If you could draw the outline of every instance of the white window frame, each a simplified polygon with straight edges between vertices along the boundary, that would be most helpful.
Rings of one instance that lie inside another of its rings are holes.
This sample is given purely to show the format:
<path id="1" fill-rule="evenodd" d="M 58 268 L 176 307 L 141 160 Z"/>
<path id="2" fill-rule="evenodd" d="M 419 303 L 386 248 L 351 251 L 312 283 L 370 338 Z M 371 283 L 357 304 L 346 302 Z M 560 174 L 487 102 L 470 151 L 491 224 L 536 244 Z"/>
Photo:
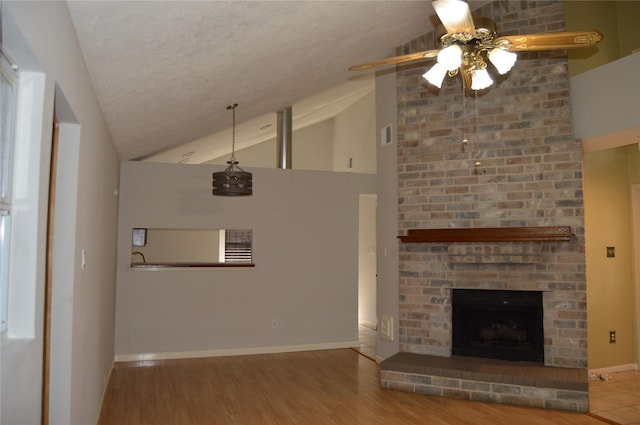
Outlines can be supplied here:
<path id="1" fill-rule="evenodd" d="M 1 59 L 0 73 L 2 77 L 2 88 L 0 94 L 3 98 L 0 104 L 0 117 L 2 124 L 0 146 L 0 334 L 8 331 L 8 311 L 11 241 L 11 221 L 13 206 L 12 189 L 14 177 L 13 173 L 16 115 L 19 88 L 17 67 L 13 66 L 2 54 Z"/>

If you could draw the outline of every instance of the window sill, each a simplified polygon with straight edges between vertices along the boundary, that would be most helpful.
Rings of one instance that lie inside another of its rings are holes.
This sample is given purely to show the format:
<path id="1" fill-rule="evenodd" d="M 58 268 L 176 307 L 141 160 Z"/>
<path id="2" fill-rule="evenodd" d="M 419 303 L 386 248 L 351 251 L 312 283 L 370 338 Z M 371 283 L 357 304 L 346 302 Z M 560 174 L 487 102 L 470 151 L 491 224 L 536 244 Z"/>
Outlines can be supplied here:
<path id="1" fill-rule="evenodd" d="M 193 269 L 216 268 L 248 268 L 255 267 L 255 263 L 179 263 L 131 263 L 131 269 L 153 270 L 176 269 Z"/>

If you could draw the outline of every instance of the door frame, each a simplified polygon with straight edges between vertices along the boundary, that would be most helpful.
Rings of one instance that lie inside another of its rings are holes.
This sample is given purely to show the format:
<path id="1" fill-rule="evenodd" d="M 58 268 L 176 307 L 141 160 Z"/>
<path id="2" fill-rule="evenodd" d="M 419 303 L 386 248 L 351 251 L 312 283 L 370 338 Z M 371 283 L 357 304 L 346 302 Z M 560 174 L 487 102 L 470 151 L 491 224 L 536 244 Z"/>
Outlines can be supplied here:
<path id="1" fill-rule="evenodd" d="M 44 312 L 43 363 L 41 425 L 48 425 L 49 419 L 50 385 L 51 355 L 51 316 L 53 281 L 54 244 L 55 203 L 56 195 L 56 182 L 58 154 L 59 134 L 59 125 L 54 112 L 51 151 L 49 186 L 49 192 L 47 216 L 46 259 L 45 287 L 44 292 Z"/>
<path id="2" fill-rule="evenodd" d="M 636 346 L 635 349 L 635 355 L 636 367 L 640 367 L 640 184 L 633 184 L 631 187 L 631 205 L 632 227 L 632 237 L 634 261 L 634 278 L 635 300 Z"/>

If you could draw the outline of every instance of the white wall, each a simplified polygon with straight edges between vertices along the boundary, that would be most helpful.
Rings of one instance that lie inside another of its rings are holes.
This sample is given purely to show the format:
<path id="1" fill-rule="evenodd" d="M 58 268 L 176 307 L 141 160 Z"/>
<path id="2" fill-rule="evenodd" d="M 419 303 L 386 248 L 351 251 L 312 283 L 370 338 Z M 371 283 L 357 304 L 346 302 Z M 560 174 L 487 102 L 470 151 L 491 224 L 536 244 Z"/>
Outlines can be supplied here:
<path id="1" fill-rule="evenodd" d="M 298 130 L 294 130 L 292 134 L 292 157 L 293 169 L 304 170 L 332 170 L 333 134 L 333 120 L 326 120 Z M 236 151 L 236 158 L 240 163 L 241 168 L 252 167 L 277 168 L 277 149 L 276 138 Z M 206 162 L 210 164 L 223 165 L 229 160 L 229 155 Z"/>
<path id="2" fill-rule="evenodd" d="M 573 77 L 570 81 L 573 131 L 576 138 L 583 139 L 583 147 L 585 152 L 590 152 L 627 145 L 638 141 L 640 136 L 640 84 L 638 76 L 640 72 L 640 53 L 635 53 Z"/>
<path id="3" fill-rule="evenodd" d="M 376 77 L 376 102 L 377 156 L 377 193 L 378 197 L 377 220 L 377 237 L 378 289 L 377 297 L 378 307 L 378 319 L 385 315 L 393 317 L 393 341 L 382 338 L 378 332 L 377 356 L 380 360 L 391 356 L 399 351 L 398 336 L 399 293 L 398 284 L 399 272 L 398 215 L 397 144 L 397 104 L 396 77 L 395 73 L 387 73 Z M 380 134 L 382 129 L 392 123 L 392 143 L 382 146 Z"/>
<path id="4" fill-rule="evenodd" d="M 221 166 L 126 162 L 121 166 L 116 331 L 116 352 L 122 360 L 141 358 L 138 354 L 151 353 L 160 357 L 176 357 L 350 346 L 357 342 L 358 242 L 358 209 L 359 193 L 374 193 L 375 176 L 350 173 L 253 168 L 254 195 L 247 197 L 214 197 L 211 193 L 211 173 L 220 170 Z M 150 271 L 130 268 L 131 230 L 135 227 L 177 228 L 253 228 L 254 268 Z"/>
<path id="5" fill-rule="evenodd" d="M 372 91 L 332 118 L 298 130 L 294 130 L 292 136 L 292 169 L 305 170 L 343 171 L 376 174 L 376 158 L 375 95 Z M 277 164 L 277 143 L 275 138 L 235 152 L 241 167 L 256 167 L 275 168 Z M 229 160 L 229 156 L 207 161 L 208 164 L 223 165 Z M 351 157 L 352 168 L 348 168 L 348 161 Z"/>
<path id="6" fill-rule="evenodd" d="M 64 183 L 66 203 L 56 205 L 56 215 L 69 214 L 76 217 L 72 222 L 61 220 L 56 223 L 56 237 L 73 239 L 65 246 L 73 252 L 54 252 L 54 262 L 57 255 L 72 261 L 60 262 L 56 277 L 64 280 L 66 298 L 54 297 L 54 312 L 64 307 L 66 323 L 55 323 L 62 316 L 58 314 L 51 326 L 58 330 L 56 340 L 52 341 L 52 361 L 58 375 L 52 377 L 52 392 L 61 389 L 52 399 L 56 403 L 51 410 L 51 423 L 95 424 L 98 416 L 105 380 L 113 361 L 114 306 L 117 199 L 113 194 L 118 185 L 118 159 L 94 93 L 65 2 L 59 1 L 27 2 L 2 0 L 3 50 L 24 70 L 42 74 L 46 81 L 43 102 L 39 107 L 42 118 L 39 140 L 42 156 L 32 160 L 39 165 L 38 206 L 39 223 L 36 237 L 28 242 L 37 248 L 35 255 L 24 259 L 31 262 L 38 279 L 31 297 L 35 307 L 35 328 L 32 336 L 18 340 L 2 336 L 1 421 L 4 425 L 40 423 L 40 387 L 42 368 L 42 330 L 46 226 L 41 219 L 46 216 L 48 172 L 48 154 L 50 150 L 54 95 L 55 91 L 56 112 L 61 122 L 79 125 L 79 131 L 72 131 L 65 140 L 79 143 L 68 148 L 79 156 L 69 170 L 75 175 L 62 175 L 75 181 L 78 188 L 68 192 L 75 185 Z M 86 253 L 86 268 L 80 268 L 80 253 L 83 248 Z M 54 275 L 54 294 L 57 283 Z M 25 283 L 12 281 L 10 285 Z"/>
<path id="7" fill-rule="evenodd" d="M 376 147 L 375 143 L 376 137 L 376 115 L 375 93 L 371 92 L 356 102 L 334 118 L 333 151 L 333 171 L 349 171 L 376 174 Z M 348 159 L 352 159 L 352 167 L 348 168 Z"/>

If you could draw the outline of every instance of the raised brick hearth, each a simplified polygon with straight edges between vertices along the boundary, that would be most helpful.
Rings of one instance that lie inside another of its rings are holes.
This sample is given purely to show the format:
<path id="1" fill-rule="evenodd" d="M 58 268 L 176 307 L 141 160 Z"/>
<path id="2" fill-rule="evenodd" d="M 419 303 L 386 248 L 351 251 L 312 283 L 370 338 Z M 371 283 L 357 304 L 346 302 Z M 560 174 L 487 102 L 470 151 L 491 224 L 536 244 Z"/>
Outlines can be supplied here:
<path id="1" fill-rule="evenodd" d="M 584 412 L 588 411 L 588 375 L 586 369 L 546 367 L 536 363 L 516 362 L 455 356 L 449 357 L 432 356 L 407 353 L 400 353 L 381 362 L 381 384 L 383 388 L 462 399 L 520 405 L 535 407 Z"/>
<path id="2" fill-rule="evenodd" d="M 517 242 L 401 242 L 399 264 L 399 343 L 401 352 L 448 358 L 452 356 L 451 291 L 455 288 L 496 290 L 541 291 L 543 296 L 544 366 L 559 373 L 567 367 L 585 371 L 587 364 L 587 336 L 581 143 L 572 137 L 567 62 L 564 52 L 521 53 L 514 69 L 486 92 L 466 98 L 464 111 L 459 80 L 437 92 L 423 83 L 421 77 L 427 67 L 410 67 L 397 73 L 398 107 L 399 230 L 403 236 L 411 229 L 485 228 L 552 226 L 570 226 L 575 235 L 569 241 Z M 501 34 L 530 33 L 565 30 L 563 2 L 495 1 L 473 13 L 494 19 Z M 431 32 L 399 48 L 399 54 L 431 49 L 435 46 Z M 588 404 L 588 391 L 578 389 L 574 402 L 563 405 L 551 403 L 540 406 L 584 410 Z M 515 402 L 515 397 L 497 397 L 488 389 L 482 394 L 473 396 L 499 402 Z M 546 396 L 548 387 L 523 385 L 532 400 L 537 389 Z M 452 393 L 446 384 L 451 377 L 432 379 L 433 383 L 443 378 L 441 396 Z M 461 141 L 466 131 L 470 140 L 463 151 Z M 474 381 L 459 380 L 460 388 Z M 477 169 L 473 166 L 478 157 L 481 163 Z"/>

